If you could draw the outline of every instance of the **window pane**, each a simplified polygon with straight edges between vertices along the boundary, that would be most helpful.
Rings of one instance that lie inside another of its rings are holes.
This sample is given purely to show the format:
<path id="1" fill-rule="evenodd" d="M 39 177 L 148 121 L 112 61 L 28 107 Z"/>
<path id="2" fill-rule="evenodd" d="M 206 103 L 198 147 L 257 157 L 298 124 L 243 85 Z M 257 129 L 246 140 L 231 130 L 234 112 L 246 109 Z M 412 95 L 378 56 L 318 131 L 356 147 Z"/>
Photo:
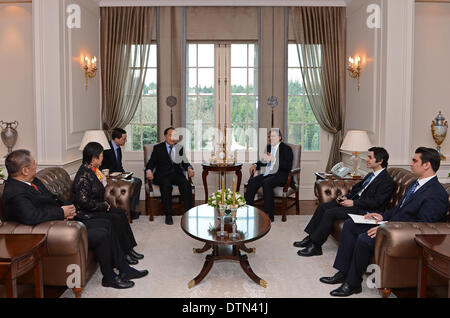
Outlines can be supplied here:
<path id="1" fill-rule="evenodd" d="M 204 124 L 209 123 L 213 123 L 214 121 L 214 98 L 212 97 L 199 97 L 199 111 L 198 115 L 200 115 L 195 119 L 202 120 Z"/>
<path id="2" fill-rule="evenodd" d="M 198 47 L 198 66 L 201 67 L 214 67 L 214 56 L 215 58 L 214 49 L 214 44 L 199 44 Z"/>
<path id="3" fill-rule="evenodd" d="M 209 68 L 207 69 L 199 69 L 198 72 L 198 76 L 199 94 L 202 94 L 213 95 L 214 91 L 214 68 Z"/>
<path id="4" fill-rule="evenodd" d="M 188 85 L 188 89 L 187 94 L 197 94 L 197 76 L 196 69 L 194 68 L 190 68 L 187 70 L 187 74 L 188 81 L 187 79 Z"/>
<path id="5" fill-rule="evenodd" d="M 142 100 L 142 110 L 143 114 L 142 123 L 147 124 L 153 124 L 157 123 L 157 97 L 143 97 Z"/>
<path id="6" fill-rule="evenodd" d="M 231 150 L 245 150 L 246 148 L 247 139 L 246 134 L 246 125 L 239 125 L 233 124 L 232 127 L 232 141 Z"/>
<path id="7" fill-rule="evenodd" d="M 203 124 L 202 137 L 202 150 L 211 150 L 213 149 L 214 137 L 214 125 L 212 124 Z"/>
<path id="8" fill-rule="evenodd" d="M 247 45 L 245 44 L 232 44 L 231 47 L 231 66 L 234 67 L 246 67 L 247 65 Z"/>
<path id="9" fill-rule="evenodd" d="M 302 121 L 302 108 L 303 97 L 292 96 L 288 96 L 288 122 L 291 123 L 301 123 Z"/>
<path id="10" fill-rule="evenodd" d="M 257 93 L 255 82 L 255 76 L 257 79 L 257 75 L 255 73 L 255 69 L 250 68 L 248 71 L 249 78 L 248 81 L 248 93 L 251 95 L 256 95 Z"/>
<path id="11" fill-rule="evenodd" d="M 319 151 L 320 149 L 319 141 L 320 135 L 320 126 L 316 124 L 317 125 L 305 125 L 304 149 L 307 151 Z"/>
<path id="12" fill-rule="evenodd" d="M 256 47 L 258 47 L 254 44 L 250 44 L 249 47 L 249 62 L 248 66 L 250 67 L 254 67 L 258 66 L 257 56 L 256 51 Z"/>
<path id="13" fill-rule="evenodd" d="M 156 68 L 157 66 L 157 45 L 152 44 L 150 47 L 150 51 L 149 62 L 148 67 L 151 67 Z"/>
<path id="14" fill-rule="evenodd" d="M 187 52 L 188 58 L 188 67 L 196 67 L 197 65 L 197 54 L 196 56 L 197 49 L 197 45 L 195 44 L 190 44 L 189 43 Z"/>
<path id="15" fill-rule="evenodd" d="M 313 112 L 310 105 L 309 101 L 305 96 L 305 107 L 304 105 L 305 113 L 305 123 L 317 123 L 317 121 Z"/>
<path id="16" fill-rule="evenodd" d="M 141 144 L 141 126 L 139 125 L 132 125 L 131 127 L 132 135 L 131 133 L 132 139 L 132 150 L 134 151 L 138 151 L 142 149 Z M 129 135 L 130 136 L 131 135 L 127 133 L 127 139 Z"/>
<path id="17" fill-rule="evenodd" d="M 157 126 L 155 125 L 144 125 L 143 128 L 143 145 L 146 145 L 153 144 L 157 143 Z M 138 149 L 136 150 L 140 150 L 142 149 Z"/>
<path id="18" fill-rule="evenodd" d="M 245 68 L 232 68 L 231 71 L 231 87 L 232 94 L 247 94 L 247 69 Z"/>
<path id="19" fill-rule="evenodd" d="M 288 49 L 288 66 L 291 67 L 300 67 L 299 56 L 298 57 L 297 45 L 295 44 L 289 44 Z"/>
<path id="20" fill-rule="evenodd" d="M 304 94 L 302 76 L 300 68 L 289 68 L 288 73 L 288 95 L 299 95 Z"/>
<path id="21" fill-rule="evenodd" d="M 155 69 L 147 69 L 146 76 L 144 84 L 143 93 L 143 95 L 155 95 L 156 97 L 157 91 L 157 70 Z"/>
<path id="22" fill-rule="evenodd" d="M 299 145 L 303 142 L 301 142 L 302 129 L 302 125 L 298 124 L 297 126 L 297 124 L 291 125 L 293 124 L 289 124 L 288 127 L 288 137 L 289 143 Z"/>
<path id="23" fill-rule="evenodd" d="M 232 96 L 231 119 L 232 123 L 246 123 L 247 121 L 247 96 Z"/>
<path id="24" fill-rule="evenodd" d="M 193 123 L 194 121 L 197 117 L 197 97 L 188 97 L 188 101 L 186 116 L 187 117 L 186 119 L 188 123 Z"/>
<path id="25" fill-rule="evenodd" d="M 135 129 L 134 127 L 140 127 L 140 125 L 134 126 L 136 125 L 128 125 L 125 129 L 127 133 L 127 142 L 125 145 L 125 150 L 128 151 L 134 151 L 134 149 L 135 145 L 140 146 L 141 141 L 140 140 L 141 135 L 140 133 L 140 129 L 139 132 L 136 134 L 134 133 Z"/>
<path id="26" fill-rule="evenodd" d="M 249 123 L 255 123 L 258 121 L 257 110 L 257 98 L 255 97 L 249 97 L 248 100 L 248 119 Z"/>
<path id="27" fill-rule="evenodd" d="M 141 102 L 140 100 L 139 105 L 133 118 L 131 122 L 133 125 L 133 123 L 140 124 L 141 122 L 141 110 L 142 100 Z"/>

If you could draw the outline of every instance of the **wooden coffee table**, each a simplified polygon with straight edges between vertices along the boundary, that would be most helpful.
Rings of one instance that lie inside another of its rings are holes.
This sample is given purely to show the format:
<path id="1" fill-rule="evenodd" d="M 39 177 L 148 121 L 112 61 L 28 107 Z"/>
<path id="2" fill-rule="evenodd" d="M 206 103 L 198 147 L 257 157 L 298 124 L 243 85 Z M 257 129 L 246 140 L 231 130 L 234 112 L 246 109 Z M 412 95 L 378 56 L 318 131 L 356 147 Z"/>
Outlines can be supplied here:
<path id="1" fill-rule="evenodd" d="M 212 253 L 206 256 L 204 265 L 199 275 L 189 282 L 188 287 L 191 288 L 197 285 L 204 279 L 211 269 L 215 261 L 226 260 L 231 260 L 238 261 L 246 274 L 256 283 L 266 288 L 268 283 L 256 275 L 253 271 L 248 261 L 248 256 L 245 254 L 241 254 L 241 250 L 247 253 L 255 253 L 256 249 L 247 248 L 244 244 L 255 241 L 265 236 L 270 230 L 271 226 L 271 222 L 268 216 L 262 211 L 252 206 L 248 206 L 238 209 L 237 214 L 237 231 L 240 235 L 236 238 L 218 236 L 220 229 L 220 224 L 218 220 L 218 212 L 212 207 L 205 204 L 191 209 L 182 217 L 181 226 L 184 232 L 191 237 L 199 241 L 205 242 L 205 246 L 200 249 L 194 249 L 194 253 L 204 253 L 212 248 Z M 231 223 L 225 223 L 225 231 L 231 234 L 232 230 Z"/>
<path id="2" fill-rule="evenodd" d="M 6 288 L 6 298 L 17 298 L 17 286 L 16 282 L 17 278 L 33 269 L 34 273 L 35 293 L 36 298 L 44 298 L 42 271 L 42 251 L 46 236 L 45 234 L 2 234 L 0 237 L 0 283 L 4 283 Z"/>
<path id="3" fill-rule="evenodd" d="M 435 272 L 444 277 L 449 281 L 448 296 L 450 299 L 450 235 L 440 234 L 429 234 L 425 235 L 416 235 L 415 241 L 422 248 L 421 257 L 419 263 L 418 297 L 419 298 L 426 298 L 426 293 L 428 270 L 430 269 Z"/>

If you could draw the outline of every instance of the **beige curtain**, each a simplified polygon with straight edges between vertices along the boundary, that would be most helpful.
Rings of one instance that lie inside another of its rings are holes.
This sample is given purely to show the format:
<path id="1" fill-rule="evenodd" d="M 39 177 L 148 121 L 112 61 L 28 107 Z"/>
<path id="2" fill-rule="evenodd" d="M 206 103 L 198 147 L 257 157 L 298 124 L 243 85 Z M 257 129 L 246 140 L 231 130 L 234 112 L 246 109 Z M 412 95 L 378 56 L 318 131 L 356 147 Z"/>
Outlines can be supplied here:
<path id="1" fill-rule="evenodd" d="M 290 11 L 291 23 L 297 45 L 304 86 L 313 112 L 321 127 L 326 131 L 334 136 L 327 168 L 328 171 L 333 165 L 341 160 L 340 149 L 343 139 L 345 112 L 345 105 L 346 27 L 346 19 L 345 8 L 329 7 L 291 7 Z"/>
<path id="2" fill-rule="evenodd" d="M 149 59 L 150 47 L 156 23 L 156 8 L 148 7 L 110 7 L 101 9 L 101 49 L 102 97 L 102 112 L 103 128 L 108 131 L 117 127 L 124 128 L 130 123 L 134 116 L 141 99 L 146 73 L 146 66 Z"/>

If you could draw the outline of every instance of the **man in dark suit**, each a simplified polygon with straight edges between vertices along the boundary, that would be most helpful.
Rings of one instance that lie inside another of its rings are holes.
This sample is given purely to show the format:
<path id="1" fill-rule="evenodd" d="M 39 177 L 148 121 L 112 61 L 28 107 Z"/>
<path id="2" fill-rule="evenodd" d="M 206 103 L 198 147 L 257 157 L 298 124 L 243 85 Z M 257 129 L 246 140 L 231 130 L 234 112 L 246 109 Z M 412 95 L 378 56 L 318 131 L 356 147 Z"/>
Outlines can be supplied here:
<path id="1" fill-rule="evenodd" d="M 121 147 L 123 147 L 127 141 L 127 132 L 120 128 L 115 128 L 112 132 L 112 140 L 109 142 L 111 149 L 103 151 L 103 161 L 100 170 L 109 169 L 111 173 L 115 172 L 119 172 L 124 173 L 125 171 L 122 164 L 122 152 Z M 132 219 L 139 219 L 140 212 L 136 211 L 136 208 L 139 203 L 142 184 L 142 179 L 133 176 L 132 180 L 134 184 L 134 191 L 130 203 L 130 210 Z"/>
<path id="2" fill-rule="evenodd" d="M 440 157 L 438 152 L 431 148 L 420 147 L 416 151 L 411 163 L 411 170 L 418 180 L 409 186 L 404 196 L 397 206 L 387 212 L 366 214 L 365 218 L 380 221 L 415 222 L 438 222 L 444 220 L 448 207 L 448 196 L 446 191 L 437 179 L 436 174 L 440 166 Z M 327 284 L 343 284 L 329 294 L 333 296 L 345 297 L 361 292 L 362 277 L 374 253 L 375 239 L 377 234 L 378 226 L 362 224 L 356 224 L 350 219 L 345 222 L 340 239 L 338 252 L 333 267 L 339 271 L 332 277 L 322 277 L 320 281 Z"/>
<path id="3" fill-rule="evenodd" d="M 184 149 L 181 144 L 177 144 L 176 133 L 174 127 L 169 127 L 164 131 L 165 141 L 155 146 L 152 153 L 151 157 L 146 166 L 146 175 L 149 180 L 153 180 L 154 183 L 160 187 L 161 197 L 164 211 L 166 216 L 165 223 L 169 225 L 173 225 L 172 212 L 172 189 L 173 185 L 177 185 L 183 198 L 185 212 L 193 207 L 191 186 L 184 172 L 187 171 L 189 177 L 193 178 L 195 174 L 194 170 L 188 161 L 185 155 Z"/>
<path id="4" fill-rule="evenodd" d="M 17 150 L 8 155 L 5 162 L 8 173 L 8 179 L 5 185 L 3 196 L 6 219 L 27 225 L 35 225 L 49 221 L 78 219 L 75 207 L 51 194 L 39 179 L 35 178 L 36 172 L 36 162 L 28 150 Z M 94 255 L 99 263 L 103 275 L 102 286 L 123 289 L 133 287 L 135 283 L 129 280 L 146 276 L 148 271 L 139 271 L 129 266 L 126 262 L 115 233 L 109 220 L 103 219 L 90 219 L 84 218 L 79 220 L 86 225 L 87 231 L 89 248 L 94 251 Z M 114 268 L 120 269 L 120 276 L 114 272 Z"/>
<path id="5" fill-rule="evenodd" d="M 274 217 L 273 213 L 274 209 L 273 188 L 285 185 L 293 164 L 293 153 L 291 148 L 282 141 L 282 136 L 279 129 L 271 129 L 269 133 L 269 143 L 266 148 L 266 153 L 262 156 L 262 160 L 259 161 L 250 168 L 250 174 L 252 174 L 264 167 L 264 173 L 250 179 L 247 186 L 247 190 L 245 194 L 245 198 L 248 205 L 253 205 L 255 195 L 260 187 L 263 187 L 264 205 L 264 210 L 273 223 Z"/>
<path id="6" fill-rule="evenodd" d="M 366 160 L 367 168 L 373 170 L 363 180 L 353 186 L 350 194 L 346 197 L 340 197 L 335 201 L 320 204 L 304 231 L 309 234 L 306 238 L 299 242 L 294 242 L 294 247 L 305 247 L 297 252 L 299 256 L 307 256 L 322 255 L 322 246 L 325 242 L 332 231 L 334 221 L 338 219 L 345 219 L 349 218 L 348 213 L 362 215 L 368 211 L 379 212 L 383 212 L 390 199 L 394 187 L 392 177 L 387 173 L 386 169 L 388 165 L 389 153 L 383 148 L 377 147 L 369 148 L 369 153 Z"/>

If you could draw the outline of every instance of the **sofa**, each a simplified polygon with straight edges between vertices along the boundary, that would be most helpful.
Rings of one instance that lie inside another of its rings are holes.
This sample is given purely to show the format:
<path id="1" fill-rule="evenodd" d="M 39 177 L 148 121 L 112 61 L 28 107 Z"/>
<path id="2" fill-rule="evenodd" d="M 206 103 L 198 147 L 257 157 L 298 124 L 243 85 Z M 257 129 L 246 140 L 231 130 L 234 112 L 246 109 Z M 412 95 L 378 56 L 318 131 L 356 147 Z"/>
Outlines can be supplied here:
<path id="1" fill-rule="evenodd" d="M 44 246 L 43 263 L 43 275 L 44 285 L 51 286 L 67 286 L 67 278 L 73 273 L 66 273 L 67 266 L 74 264 L 79 266 L 81 275 L 80 280 L 80 288 L 71 288 L 77 298 L 81 297 L 82 291 L 91 276 L 97 270 L 98 266 L 95 260 L 93 252 L 89 250 L 86 228 L 81 222 L 73 221 L 53 221 L 47 222 L 34 226 L 28 226 L 13 222 L 6 221 L 4 217 L 4 209 L 2 199 L 4 185 L 0 185 L 0 218 L 3 222 L 0 226 L 0 234 L 28 234 L 32 233 L 47 234 L 47 239 Z M 63 168 L 48 168 L 38 172 L 36 176 L 42 181 L 49 191 L 56 195 L 61 196 L 68 200 L 70 196 L 70 189 L 72 181 L 68 173 Z M 124 186 L 117 182 L 109 182 L 105 190 L 105 196 L 112 206 L 117 208 L 128 209 L 130 205 L 131 193 L 126 192 L 133 188 Z M 18 283 L 32 283 L 33 279 L 32 275 L 25 275 Z"/>
<path id="2" fill-rule="evenodd" d="M 389 222 L 380 226 L 375 243 L 375 252 L 373 260 L 373 264 L 379 265 L 381 270 L 381 279 L 378 286 L 383 296 L 388 298 L 393 288 L 415 288 L 418 284 L 418 270 L 420 255 L 420 250 L 414 239 L 416 234 L 450 234 L 450 224 L 449 211 L 447 211 L 447 222 L 435 223 Z M 353 185 L 360 180 L 329 180 L 325 179 L 316 181 L 314 190 L 318 203 L 330 202 L 331 200 L 335 200 L 337 196 L 349 193 Z M 387 170 L 394 180 L 394 190 L 388 205 L 388 209 L 392 208 L 399 203 L 409 185 L 417 179 L 410 171 L 400 168 L 388 168 Z M 345 220 L 338 220 L 334 222 L 332 235 L 338 242 L 343 226 Z M 431 276 L 427 286 L 434 286 L 445 285 L 445 282 L 436 277 Z M 450 183 L 442 184 L 450 195 Z"/>

